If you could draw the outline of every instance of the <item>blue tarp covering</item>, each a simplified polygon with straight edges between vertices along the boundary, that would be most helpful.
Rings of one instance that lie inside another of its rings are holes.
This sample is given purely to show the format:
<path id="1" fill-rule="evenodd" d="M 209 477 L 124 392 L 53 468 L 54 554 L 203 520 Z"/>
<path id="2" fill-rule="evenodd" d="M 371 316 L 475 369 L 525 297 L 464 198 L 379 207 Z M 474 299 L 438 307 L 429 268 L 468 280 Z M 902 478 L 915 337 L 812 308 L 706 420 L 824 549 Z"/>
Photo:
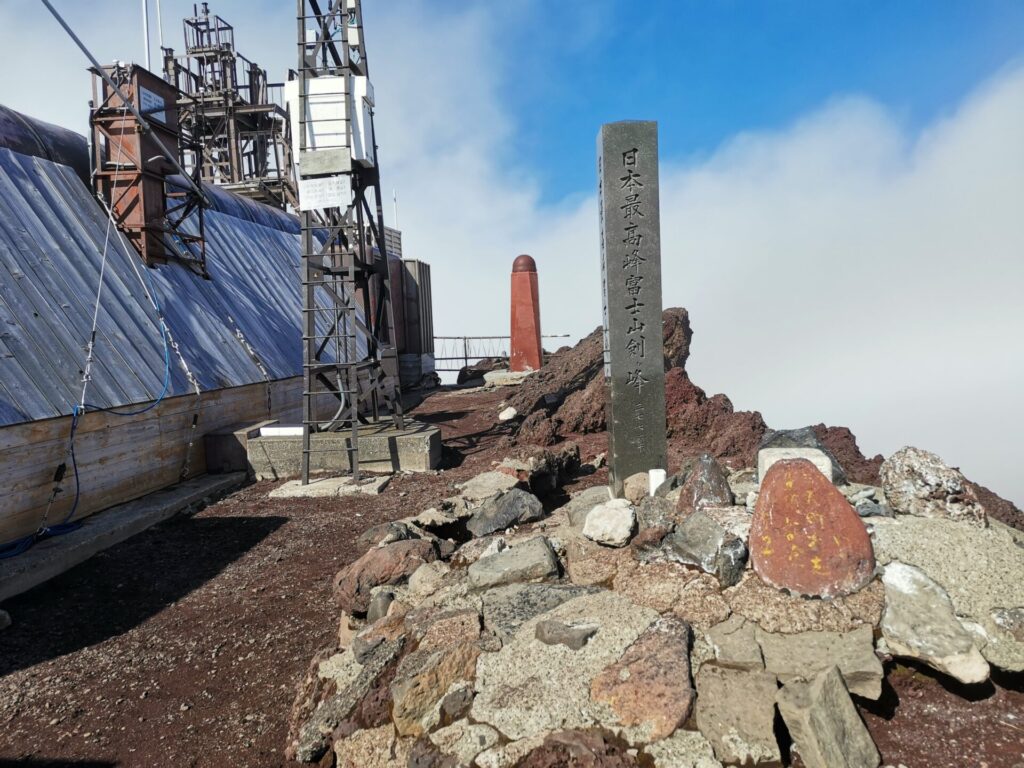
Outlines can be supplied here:
<path id="1" fill-rule="evenodd" d="M 299 221 L 285 213 L 213 188 L 213 207 L 205 213 L 206 253 L 209 281 L 177 262 L 147 270 L 134 250 L 111 229 L 88 402 L 101 407 L 125 406 L 156 400 L 162 388 L 164 372 L 163 346 L 156 315 L 131 264 L 154 286 L 171 332 L 203 391 L 301 375 Z M 69 167 L 0 148 L 0 426 L 69 414 L 80 396 L 82 369 L 100 273 L 107 217 L 85 186 Z M 174 356 L 169 397 L 193 391 Z"/>

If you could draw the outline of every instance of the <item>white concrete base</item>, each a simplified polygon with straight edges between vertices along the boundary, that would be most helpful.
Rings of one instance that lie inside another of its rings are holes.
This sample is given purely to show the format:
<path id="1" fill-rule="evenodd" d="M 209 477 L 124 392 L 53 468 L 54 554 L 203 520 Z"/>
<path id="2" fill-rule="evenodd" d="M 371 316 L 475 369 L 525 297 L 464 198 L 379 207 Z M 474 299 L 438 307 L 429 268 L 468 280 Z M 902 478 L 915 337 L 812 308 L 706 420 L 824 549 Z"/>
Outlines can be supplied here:
<path id="1" fill-rule="evenodd" d="M 312 478 L 307 485 L 303 485 L 300 479 L 289 481 L 269 493 L 269 498 L 328 498 L 359 494 L 372 495 L 379 495 L 390 482 L 391 476 L 364 478 L 357 484 L 353 482 L 350 476 Z"/>
<path id="2" fill-rule="evenodd" d="M 769 468 L 778 461 L 794 459 L 806 459 L 816 466 L 830 482 L 834 480 L 832 463 L 829 457 L 821 450 L 809 448 L 783 447 L 761 449 L 758 453 L 758 487 L 763 480 Z"/>

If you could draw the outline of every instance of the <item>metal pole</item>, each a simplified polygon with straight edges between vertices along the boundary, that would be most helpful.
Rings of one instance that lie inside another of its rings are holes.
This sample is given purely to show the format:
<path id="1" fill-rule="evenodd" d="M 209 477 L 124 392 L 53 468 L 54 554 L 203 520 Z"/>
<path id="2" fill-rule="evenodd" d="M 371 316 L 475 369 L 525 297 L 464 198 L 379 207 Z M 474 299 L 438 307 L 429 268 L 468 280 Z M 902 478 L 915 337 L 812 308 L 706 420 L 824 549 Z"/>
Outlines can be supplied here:
<path id="1" fill-rule="evenodd" d="M 162 21 L 161 0 L 156 0 L 157 28 L 158 26 L 158 40 L 161 50 L 164 42 L 162 28 Z"/>
<path id="2" fill-rule="evenodd" d="M 119 88 L 116 84 L 51 4 L 48 0 L 41 0 L 42 4 L 46 7 L 91 63 L 96 72 L 117 95 L 125 107 L 131 112 L 138 122 L 143 133 L 148 136 L 153 133 L 149 123 Z M 202 189 L 193 182 L 189 175 L 182 167 L 175 156 L 161 142 L 156 140 L 155 144 L 164 158 L 168 160 L 190 189 L 200 197 L 204 205 L 209 206 L 211 202 Z"/>
<path id="3" fill-rule="evenodd" d="M 146 69 L 151 71 L 150 39 L 149 30 L 148 0 L 142 0 L 142 16 L 143 26 L 144 48 L 146 65 Z"/>

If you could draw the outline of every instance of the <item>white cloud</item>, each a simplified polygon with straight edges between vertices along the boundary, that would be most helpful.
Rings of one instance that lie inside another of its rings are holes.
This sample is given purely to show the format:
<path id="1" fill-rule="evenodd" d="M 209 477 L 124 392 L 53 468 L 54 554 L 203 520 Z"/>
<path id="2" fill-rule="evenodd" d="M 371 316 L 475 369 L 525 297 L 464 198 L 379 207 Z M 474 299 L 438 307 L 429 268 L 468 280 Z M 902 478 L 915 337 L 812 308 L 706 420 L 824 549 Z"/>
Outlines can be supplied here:
<path id="1" fill-rule="evenodd" d="M 710 391 L 727 392 L 739 408 L 760 409 L 771 426 L 795 426 L 820 421 L 851 426 L 866 453 L 890 452 L 907 443 L 929 448 L 994 490 L 1024 504 L 1024 477 L 1018 470 L 1017 435 L 1024 433 L 1024 408 L 1017 399 L 1024 390 L 1024 304 L 1017 295 L 1024 283 L 1024 67 L 1015 67 L 982 84 L 965 102 L 923 131 L 910 131 L 898 114 L 867 98 L 842 95 L 776 132 L 739 133 L 706 157 L 662 159 L 664 304 L 687 306 L 695 331 L 690 367 L 694 380 Z M 368 41 L 378 103 L 378 127 L 386 192 L 397 186 L 407 254 L 432 263 L 437 333 L 506 333 L 509 265 L 520 251 L 538 258 L 544 331 L 584 334 L 600 323 L 596 204 L 590 189 L 557 206 L 543 205 L 531 164 L 510 156 L 509 139 L 531 116 L 509 114 L 502 89 L 528 86 L 511 77 L 519 55 L 501 44 L 505 25 L 530 2 L 504 10 L 494 3 L 433 4 L 411 0 L 368 5 Z M 0 85 L 0 101 L 58 123 L 84 115 L 84 85 L 62 73 L 82 71 L 79 57 L 59 44 L 44 78 Z M 290 4 L 270 4 L 257 16 L 236 0 L 213 7 L 239 26 L 239 48 L 278 72 L 292 64 L 292 42 L 277 33 L 292 26 Z M 31 60 L 41 30 L 56 34 L 51 21 L 0 5 L 0 39 L 10 59 Z M 104 13 L 74 9 L 80 27 L 105 58 L 131 58 L 117 49 L 125 33 L 96 22 Z M 165 20 L 182 7 L 165 1 Z"/>

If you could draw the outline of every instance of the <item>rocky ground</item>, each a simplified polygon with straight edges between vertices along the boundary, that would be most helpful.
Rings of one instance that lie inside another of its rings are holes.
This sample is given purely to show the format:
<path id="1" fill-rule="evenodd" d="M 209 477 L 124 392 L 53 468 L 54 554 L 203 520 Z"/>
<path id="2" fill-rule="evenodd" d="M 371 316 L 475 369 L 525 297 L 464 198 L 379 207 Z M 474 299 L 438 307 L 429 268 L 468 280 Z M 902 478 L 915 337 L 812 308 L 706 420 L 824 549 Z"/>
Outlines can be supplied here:
<path id="1" fill-rule="evenodd" d="M 109 551 L 33 592 L 5 604 L 15 623 L 0 634 L 0 765 L 287 765 L 286 748 L 296 757 L 300 730 L 325 702 L 354 687 L 365 695 L 328 730 L 313 728 L 325 747 L 337 738 L 343 765 L 440 765 L 435 739 L 450 753 L 483 746 L 500 751 L 534 725 L 532 700 L 521 698 L 522 681 L 501 678 L 508 666 L 547 673 L 561 665 L 541 665 L 536 651 L 559 658 L 592 653 L 588 691 L 602 708 L 597 730 L 557 729 L 522 765 L 648 765 L 667 754 L 645 745 L 670 727 L 689 698 L 691 710 L 672 744 L 706 750 L 696 726 L 702 684 L 700 666 L 719 666 L 706 635 L 727 621 L 761 622 L 764 633 L 786 635 L 757 612 L 765 605 L 758 578 L 747 565 L 728 576 L 720 558 L 710 568 L 636 559 L 645 541 L 633 530 L 627 547 L 608 547 L 582 535 L 590 510 L 570 495 L 607 481 L 605 469 L 586 464 L 606 448 L 603 432 L 558 433 L 577 442 L 582 467 L 558 447 L 538 462 L 508 462 L 505 476 L 518 484 L 517 503 L 494 504 L 483 487 L 455 516 L 462 522 L 476 516 L 475 534 L 461 523 L 449 528 L 443 499 L 475 495 L 457 487 L 516 453 L 515 425 L 495 421 L 510 391 L 441 391 L 428 398 L 416 415 L 445 426 L 445 469 L 441 474 L 397 477 L 380 496 L 307 501 L 267 499 L 275 484 L 255 484 L 189 518 L 175 519 Z M 899 661 L 884 653 L 866 684 L 879 685 L 878 698 L 852 697 L 884 762 L 896 766 L 1016 766 L 1024 749 L 1024 686 L 1020 674 L 992 668 L 984 683 L 962 684 L 918 661 Z M 430 601 L 463 589 L 471 577 L 478 592 L 588 590 L 527 619 L 514 609 L 496 623 L 481 607 L 475 627 L 466 608 L 452 606 L 442 625 Z M 617 721 L 638 700 L 627 684 L 630 677 L 657 682 L 658 676 L 638 663 L 663 652 L 667 664 L 691 666 L 691 694 L 666 689 L 661 719 L 633 712 L 645 746 L 630 746 Z M 801 616 L 809 631 L 849 631 L 868 624 L 879 637 L 885 585 L 875 578 L 836 618 L 823 609 Z M 373 579 L 343 579 L 376 543 L 389 537 L 405 552 L 391 587 L 373 589 Z M 525 544 L 535 558 L 523 582 L 507 583 L 502 560 Z M 438 515 L 411 540 L 395 528 L 371 528 L 434 508 Z M 588 625 L 631 616 L 615 634 Z M 748 492 L 749 474 L 730 475 L 730 491 Z M 437 713 L 428 693 L 450 678 Z M 420 735 L 392 741 L 396 721 Z M 361 611 L 380 612 L 376 637 Z M 799 763 L 782 738 L 780 757 Z M 645 578 L 658 569 L 672 571 L 670 579 Z M 739 575 L 737 585 L 723 589 L 719 579 Z M 523 664 L 498 662 L 522 652 Z M 537 471 L 555 463 L 563 473 Z"/>

